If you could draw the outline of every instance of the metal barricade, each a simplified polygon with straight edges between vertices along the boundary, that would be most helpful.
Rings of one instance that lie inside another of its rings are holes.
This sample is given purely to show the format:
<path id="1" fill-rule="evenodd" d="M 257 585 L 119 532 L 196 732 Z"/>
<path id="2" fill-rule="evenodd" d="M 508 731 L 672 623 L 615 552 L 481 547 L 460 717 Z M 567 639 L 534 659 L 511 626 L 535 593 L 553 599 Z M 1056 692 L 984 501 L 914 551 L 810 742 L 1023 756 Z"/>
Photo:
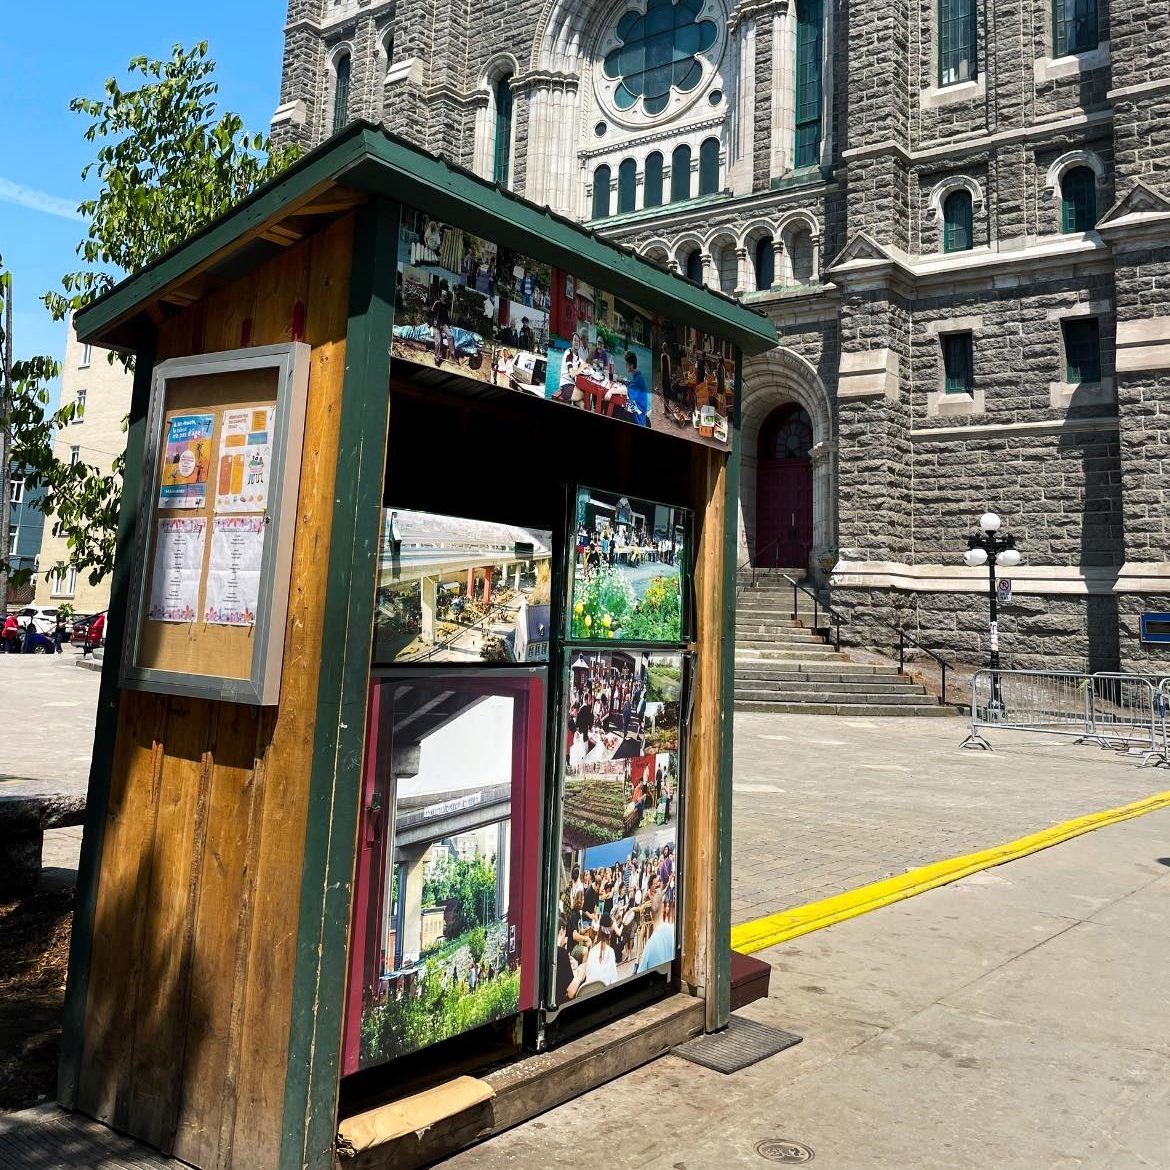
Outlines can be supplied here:
<path id="1" fill-rule="evenodd" d="M 1086 738 L 1103 746 L 1125 751 L 1133 748 L 1147 752 L 1155 751 L 1156 737 L 1158 680 L 1150 677 L 1123 673 L 1099 672 L 1092 675 L 1090 723 Z"/>
<path id="2" fill-rule="evenodd" d="M 1082 738 L 1087 734 L 1092 708 L 1090 676 L 1077 672 L 985 669 L 972 675 L 971 732 L 960 746 L 991 749 L 991 744 L 980 732 L 981 728 L 996 727 L 1007 730 L 1039 731 Z"/>

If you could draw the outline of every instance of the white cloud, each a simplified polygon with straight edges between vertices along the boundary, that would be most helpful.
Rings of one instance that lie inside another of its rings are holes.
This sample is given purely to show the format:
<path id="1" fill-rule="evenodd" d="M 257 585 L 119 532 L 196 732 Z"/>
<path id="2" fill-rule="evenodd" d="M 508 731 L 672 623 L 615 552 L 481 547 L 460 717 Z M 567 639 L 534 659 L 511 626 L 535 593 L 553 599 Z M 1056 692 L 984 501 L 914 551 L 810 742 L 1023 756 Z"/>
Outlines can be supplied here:
<path id="1" fill-rule="evenodd" d="M 10 180 L 0 177 L 0 201 L 14 204 L 47 214 L 76 221 L 81 218 L 76 209 L 76 205 L 65 199 L 21 185 Z"/>

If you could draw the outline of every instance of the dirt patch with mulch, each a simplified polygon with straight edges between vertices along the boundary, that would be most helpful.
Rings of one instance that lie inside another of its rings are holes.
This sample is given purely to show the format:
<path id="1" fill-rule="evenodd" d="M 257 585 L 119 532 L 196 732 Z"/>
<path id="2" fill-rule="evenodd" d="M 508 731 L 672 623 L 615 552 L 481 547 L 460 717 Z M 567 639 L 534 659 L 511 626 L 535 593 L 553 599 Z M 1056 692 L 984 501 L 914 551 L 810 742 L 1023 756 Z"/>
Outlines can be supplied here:
<path id="1" fill-rule="evenodd" d="M 29 1107 L 54 1096 L 56 1090 L 57 1062 L 75 892 L 68 888 L 42 891 L 16 901 L 0 901 L 0 1112 Z"/>

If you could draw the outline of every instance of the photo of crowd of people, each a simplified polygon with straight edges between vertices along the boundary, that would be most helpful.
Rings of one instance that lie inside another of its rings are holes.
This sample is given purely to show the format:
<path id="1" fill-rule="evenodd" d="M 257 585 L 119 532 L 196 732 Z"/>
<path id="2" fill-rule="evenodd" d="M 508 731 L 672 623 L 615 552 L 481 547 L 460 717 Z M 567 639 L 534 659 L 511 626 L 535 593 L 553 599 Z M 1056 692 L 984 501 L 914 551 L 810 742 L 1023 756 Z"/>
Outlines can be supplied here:
<path id="1" fill-rule="evenodd" d="M 687 513 L 662 504 L 581 488 L 577 493 L 571 606 L 569 620 L 572 638 L 677 643 L 684 639 L 682 584 L 686 567 Z"/>
<path id="2" fill-rule="evenodd" d="M 376 594 L 374 662 L 378 664 L 421 662 L 501 663 L 548 662 L 551 637 L 551 531 L 400 509 L 384 508 Z"/>
<path id="3" fill-rule="evenodd" d="M 579 650 L 570 663 L 566 699 L 560 878 L 555 988 L 557 1006 L 673 961 L 676 892 L 677 834 L 682 781 L 679 750 L 685 662 L 681 653 Z"/>
<path id="4" fill-rule="evenodd" d="M 631 424 L 676 434 L 707 444 L 726 447 L 734 402 L 734 351 L 726 342 L 680 327 L 564 271 L 543 264 L 416 209 L 404 208 L 400 227 L 392 357 L 493 384 Z"/>

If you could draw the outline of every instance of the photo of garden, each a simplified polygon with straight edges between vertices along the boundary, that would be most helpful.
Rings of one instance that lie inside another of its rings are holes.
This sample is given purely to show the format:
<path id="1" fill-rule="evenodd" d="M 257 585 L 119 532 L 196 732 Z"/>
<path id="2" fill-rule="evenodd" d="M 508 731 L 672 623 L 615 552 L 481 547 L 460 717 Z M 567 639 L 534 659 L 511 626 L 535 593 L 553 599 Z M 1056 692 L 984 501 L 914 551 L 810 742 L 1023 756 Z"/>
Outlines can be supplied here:
<path id="1" fill-rule="evenodd" d="M 389 508 L 384 510 L 376 597 L 374 662 L 380 664 L 415 662 L 547 662 L 550 639 L 552 533 L 542 530 Z"/>
<path id="2" fill-rule="evenodd" d="M 664 505 L 582 488 L 578 490 L 570 630 L 571 638 L 676 643 L 684 639 L 682 584 L 687 562 L 687 512 Z"/>
<path id="3" fill-rule="evenodd" d="M 386 803 L 393 811 L 393 839 L 386 845 L 378 890 L 360 947 L 376 955 L 376 965 L 364 986 L 361 1007 L 359 1068 L 381 1063 L 519 1011 L 521 990 L 521 957 L 516 945 L 512 900 L 512 817 L 515 699 L 511 694 L 486 692 L 481 685 L 460 685 L 459 677 L 427 677 L 392 686 L 392 710 L 383 727 L 396 759 Z"/>

